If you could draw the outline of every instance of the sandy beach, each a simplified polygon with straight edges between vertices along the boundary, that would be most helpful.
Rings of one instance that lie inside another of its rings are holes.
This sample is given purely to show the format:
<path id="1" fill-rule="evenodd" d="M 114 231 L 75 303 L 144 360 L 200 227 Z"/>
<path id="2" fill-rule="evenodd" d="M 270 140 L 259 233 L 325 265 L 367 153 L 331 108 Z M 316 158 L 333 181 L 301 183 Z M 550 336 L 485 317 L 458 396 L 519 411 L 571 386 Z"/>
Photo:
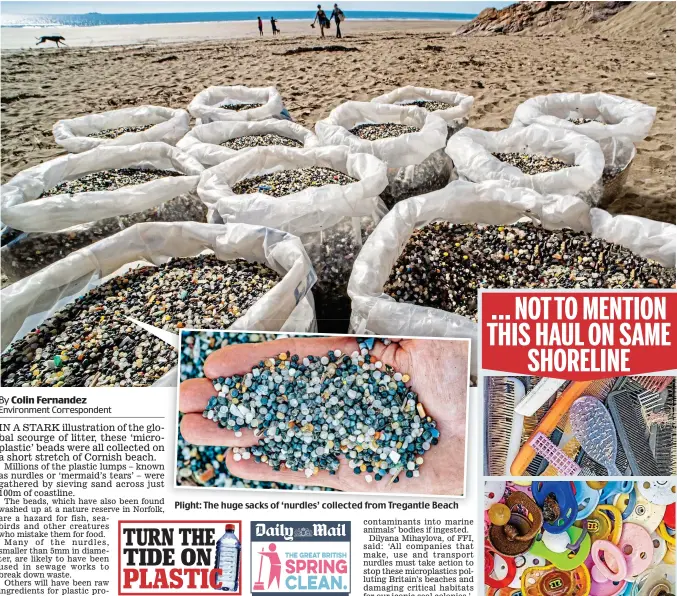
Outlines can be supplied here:
<path id="1" fill-rule="evenodd" d="M 2 28 L 1 49 L 28 49 L 35 46 L 36 38 L 43 35 L 62 35 L 67 38 L 68 47 L 103 46 L 137 44 L 165 44 L 181 42 L 259 38 L 256 22 L 225 22 L 218 22 L 153 24 L 114 26 L 27 28 Z M 422 21 L 380 20 L 350 20 L 350 33 L 361 35 L 376 32 L 414 30 L 418 32 L 435 31 L 454 32 L 462 21 Z M 280 39 L 302 36 L 319 36 L 319 29 L 313 30 L 310 26 L 313 17 L 306 20 L 278 20 L 277 25 L 281 32 Z M 264 24 L 264 38 L 272 39 L 271 27 L 268 16 L 262 12 Z"/>
<path id="2" fill-rule="evenodd" d="M 625 194 L 611 205 L 610 211 L 675 222 L 675 31 L 673 22 L 653 23 L 651 35 L 625 27 L 577 35 L 454 37 L 455 22 L 347 21 L 341 45 L 358 50 L 350 52 L 316 52 L 285 56 L 287 50 L 338 43 L 332 36 L 320 42 L 318 32 L 302 21 L 279 22 L 284 35 L 273 40 L 267 27 L 265 39 L 246 39 L 257 34 L 253 26 L 240 23 L 81 28 L 67 30 L 68 49 L 2 50 L 2 182 L 25 168 L 64 153 L 53 141 L 51 126 L 59 119 L 116 108 L 145 104 L 185 107 L 198 92 L 211 85 L 277 86 L 295 120 L 310 128 L 334 107 L 346 100 L 365 100 L 407 84 L 456 90 L 476 97 L 469 125 L 494 131 L 509 126 L 516 106 L 531 96 L 564 91 L 603 91 L 639 100 L 659 109 L 651 135 L 639 145 Z M 39 30 L 3 30 L 2 48 L 26 47 Z"/>

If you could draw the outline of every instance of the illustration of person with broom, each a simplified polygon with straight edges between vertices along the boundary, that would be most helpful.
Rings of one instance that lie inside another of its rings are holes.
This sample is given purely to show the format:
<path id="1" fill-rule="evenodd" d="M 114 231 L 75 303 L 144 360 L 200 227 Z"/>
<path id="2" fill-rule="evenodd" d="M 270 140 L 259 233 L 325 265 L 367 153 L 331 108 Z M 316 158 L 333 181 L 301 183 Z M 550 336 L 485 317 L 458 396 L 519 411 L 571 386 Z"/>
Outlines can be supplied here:
<path id="1" fill-rule="evenodd" d="M 261 555 L 258 581 L 254 583 L 253 591 L 261 591 L 266 589 L 264 582 L 261 579 L 264 556 L 269 558 L 270 569 L 268 575 L 268 583 L 267 587 L 269 589 L 275 580 L 276 580 L 278 589 L 280 588 L 281 574 L 282 567 L 279 555 L 276 551 L 276 545 L 272 542 L 269 546 L 269 551 L 262 550 L 258 553 Z"/>

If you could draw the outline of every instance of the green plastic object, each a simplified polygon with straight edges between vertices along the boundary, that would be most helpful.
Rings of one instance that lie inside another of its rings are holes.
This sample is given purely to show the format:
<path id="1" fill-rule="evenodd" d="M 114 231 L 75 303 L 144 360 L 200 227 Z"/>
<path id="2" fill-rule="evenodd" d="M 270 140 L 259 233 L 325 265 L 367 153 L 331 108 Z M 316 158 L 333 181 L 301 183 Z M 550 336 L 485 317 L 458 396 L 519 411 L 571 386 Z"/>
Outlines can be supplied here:
<path id="1" fill-rule="evenodd" d="M 591 538 L 586 531 L 586 535 L 583 539 L 577 552 L 575 553 L 568 549 L 562 552 L 554 552 L 547 547 L 542 541 L 542 535 L 538 537 L 529 551 L 532 555 L 546 559 L 562 571 L 570 571 L 583 564 L 589 555 L 591 547 Z M 573 526 L 566 531 L 569 537 L 569 544 L 573 545 L 579 540 L 584 529 Z"/>

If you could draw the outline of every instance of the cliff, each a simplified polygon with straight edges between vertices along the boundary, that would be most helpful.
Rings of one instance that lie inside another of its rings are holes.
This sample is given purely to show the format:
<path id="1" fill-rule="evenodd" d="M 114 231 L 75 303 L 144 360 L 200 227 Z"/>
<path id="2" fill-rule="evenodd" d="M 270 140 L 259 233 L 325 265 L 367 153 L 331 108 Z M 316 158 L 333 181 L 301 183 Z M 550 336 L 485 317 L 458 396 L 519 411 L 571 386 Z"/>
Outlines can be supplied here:
<path id="1" fill-rule="evenodd" d="M 535 33 L 552 32 L 565 29 L 572 31 L 589 29 L 614 17 L 629 6 L 630 2 L 617 1 L 603 2 L 569 2 L 543 1 L 541 2 L 520 2 L 499 10 L 492 8 L 485 9 L 473 20 L 463 25 L 456 31 L 454 35 L 472 35 L 485 36 L 497 34 Z"/>

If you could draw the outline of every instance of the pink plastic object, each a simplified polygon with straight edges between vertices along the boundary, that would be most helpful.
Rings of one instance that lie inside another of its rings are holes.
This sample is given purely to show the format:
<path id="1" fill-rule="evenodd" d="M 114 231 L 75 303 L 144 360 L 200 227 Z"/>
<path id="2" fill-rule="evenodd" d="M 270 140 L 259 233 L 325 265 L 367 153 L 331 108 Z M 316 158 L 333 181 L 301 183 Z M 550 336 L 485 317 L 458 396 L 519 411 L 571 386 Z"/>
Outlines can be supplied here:
<path id="1" fill-rule="evenodd" d="M 625 559 L 627 567 L 627 571 L 626 580 L 631 580 L 643 572 L 651 565 L 653 558 L 653 543 L 650 535 L 642 526 L 632 523 L 624 523 L 618 546 Z"/>
<path id="2" fill-rule="evenodd" d="M 589 596 L 618 596 L 624 592 L 627 585 L 627 581 L 623 581 L 616 583 L 607 580 L 603 576 L 601 581 L 598 582 L 594 577 L 596 568 L 591 556 L 588 556 L 585 563 L 586 567 L 590 570 L 591 580 L 591 584 Z"/>
<path id="3" fill-rule="evenodd" d="M 647 390 L 659 393 L 666 389 L 675 377 L 665 376 L 633 376 L 632 379 L 641 385 Z"/>
<path id="4" fill-rule="evenodd" d="M 551 465 L 558 470 L 560 476 L 577 476 L 582 469 L 558 447 L 542 433 L 538 432 L 529 442 L 530 446 Z"/>
<path id="5" fill-rule="evenodd" d="M 592 544 L 591 555 L 595 567 L 590 571 L 596 582 L 601 583 L 605 580 L 613 582 L 619 582 L 624 580 L 628 574 L 628 569 L 626 560 L 621 550 L 614 544 L 606 540 L 597 540 Z"/>
<path id="6" fill-rule="evenodd" d="M 593 579 L 591 577 L 591 586 L 589 596 L 618 596 L 624 592 L 628 582 L 623 581 L 618 584 L 607 581 L 603 583 L 598 583 Z"/>

